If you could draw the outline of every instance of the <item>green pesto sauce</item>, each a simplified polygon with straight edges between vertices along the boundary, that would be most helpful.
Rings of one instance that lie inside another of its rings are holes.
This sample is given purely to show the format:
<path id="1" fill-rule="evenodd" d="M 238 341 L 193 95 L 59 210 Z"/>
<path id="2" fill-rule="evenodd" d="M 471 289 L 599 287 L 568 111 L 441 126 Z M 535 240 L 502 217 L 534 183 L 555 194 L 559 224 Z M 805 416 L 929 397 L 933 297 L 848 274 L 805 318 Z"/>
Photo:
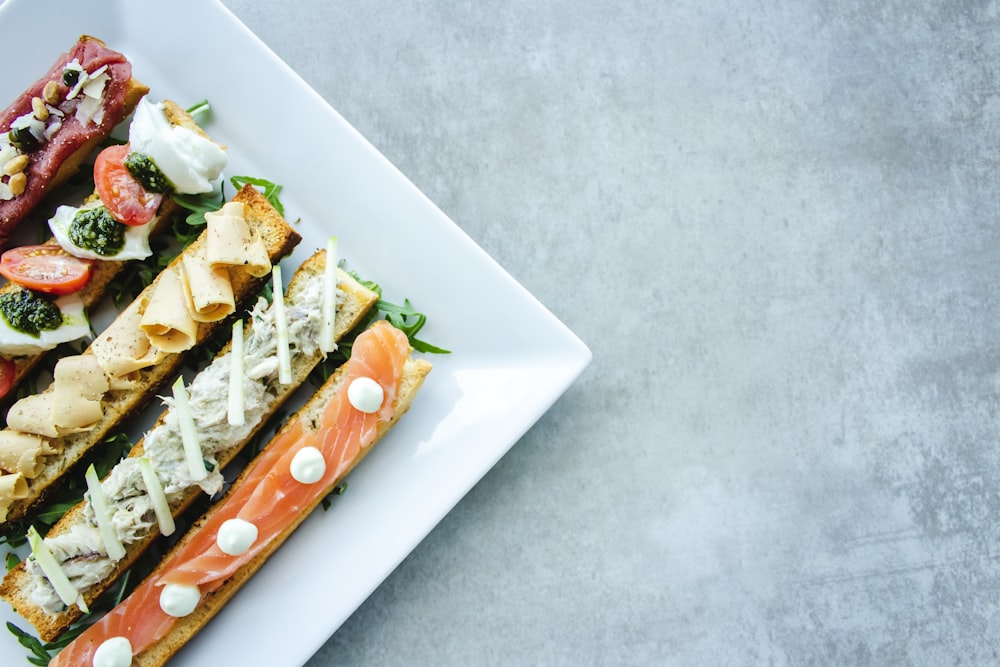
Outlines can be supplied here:
<path id="1" fill-rule="evenodd" d="M 13 328 L 21 332 L 35 337 L 39 336 L 40 331 L 57 329 L 63 322 L 63 316 L 57 305 L 47 298 L 28 289 L 18 289 L 0 294 L 0 313 Z"/>
<path id="2" fill-rule="evenodd" d="M 75 244 L 103 256 L 112 256 L 120 252 L 124 246 L 125 240 L 125 225 L 117 221 L 104 206 L 81 210 L 77 212 L 72 221 L 68 231 L 70 240 Z"/>
<path id="3" fill-rule="evenodd" d="M 128 154 L 124 161 L 124 165 L 130 173 L 148 192 L 157 193 L 169 193 L 174 190 L 174 186 L 148 155 L 133 151 Z"/>

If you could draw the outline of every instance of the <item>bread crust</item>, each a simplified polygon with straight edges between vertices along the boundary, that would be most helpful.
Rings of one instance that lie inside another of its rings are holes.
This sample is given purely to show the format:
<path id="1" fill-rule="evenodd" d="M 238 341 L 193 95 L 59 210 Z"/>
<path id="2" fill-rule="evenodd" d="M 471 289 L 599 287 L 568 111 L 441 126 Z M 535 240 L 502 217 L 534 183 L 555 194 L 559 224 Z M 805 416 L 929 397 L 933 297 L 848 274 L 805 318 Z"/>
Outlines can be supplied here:
<path id="1" fill-rule="evenodd" d="M 7 524 L 24 519 L 53 492 L 63 475 L 80 469 L 87 460 L 88 454 L 104 440 L 121 421 L 144 408 L 162 386 L 174 376 L 191 350 L 179 353 L 169 354 L 157 364 L 139 371 L 139 380 L 133 389 L 110 392 L 102 399 L 103 417 L 89 431 L 69 434 L 58 439 L 62 449 L 60 454 L 49 457 L 41 474 L 28 482 L 29 494 L 27 498 L 15 500 L 8 509 Z M 247 184 L 232 199 L 244 204 L 248 223 L 262 239 L 273 263 L 290 253 L 301 240 L 301 235 L 290 226 L 259 191 Z M 267 277 L 256 278 L 242 271 L 233 271 L 231 282 L 238 306 L 243 306 L 259 291 Z M 221 326 L 226 325 L 227 320 L 199 323 L 194 349 L 207 340 Z M 184 255 L 198 251 L 206 242 L 207 233 L 203 231 L 199 238 L 194 241 L 167 266 L 176 272 Z M 141 312 L 163 274 L 162 273 L 122 312 L 137 309 Z M 93 354 L 89 346 L 83 354 Z M 52 391 L 51 385 L 45 391 Z"/>
<path id="2" fill-rule="evenodd" d="M 31 601 L 32 578 L 23 562 L 10 570 L 0 585 L 0 596 L 6 600 L 35 627 L 43 641 L 51 641 L 67 630 L 82 614 L 77 606 L 71 606 L 53 616 L 38 607 Z M 269 415 L 277 411 L 306 379 L 322 358 L 322 353 L 318 351 L 312 355 L 294 355 L 292 362 L 292 383 L 282 387 L 268 413 L 245 439 L 234 443 L 216 454 L 218 465 L 223 468 L 230 463 L 265 424 Z M 338 268 L 338 287 L 345 292 L 346 300 L 339 308 L 335 335 L 338 339 L 358 325 L 378 300 L 378 295 L 358 282 L 345 272 Z M 85 602 L 90 606 L 120 577 L 159 536 L 159 531 L 153 530 L 147 537 L 126 546 L 126 555 L 103 582 L 83 593 Z M 311 276 L 322 275 L 325 269 L 325 251 L 318 251 L 303 263 L 290 282 L 287 290 L 289 303 L 294 303 L 296 294 Z M 69 531 L 74 524 L 85 523 L 85 503 L 80 502 L 69 510 L 49 531 L 49 535 L 57 535 Z M 201 494 L 200 488 L 192 487 L 171 505 L 172 513 L 176 516 L 184 512 Z M 129 457 L 142 456 L 145 452 L 143 438 L 130 450 Z M 160 425 L 168 413 L 164 409 L 155 425 Z M 218 355 L 226 354 L 232 345 L 228 342 Z"/>

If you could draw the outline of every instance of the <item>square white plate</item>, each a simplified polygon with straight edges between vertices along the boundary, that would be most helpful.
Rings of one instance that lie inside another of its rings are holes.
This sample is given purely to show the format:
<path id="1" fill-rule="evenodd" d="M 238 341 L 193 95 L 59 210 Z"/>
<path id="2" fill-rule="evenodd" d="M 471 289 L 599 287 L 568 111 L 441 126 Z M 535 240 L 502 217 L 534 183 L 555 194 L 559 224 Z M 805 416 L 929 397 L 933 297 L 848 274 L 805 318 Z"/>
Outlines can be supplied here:
<path id="1" fill-rule="evenodd" d="M 150 87 L 153 101 L 169 97 L 185 107 L 208 97 L 214 114 L 204 126 L 212 137 L 229 147 L 230 164 L 224 174 L 260 176 L 285 185 L 282 196 L 288 220 L 296 220 L 304 239 L 286 265 L 289 272 L 334 233 L 339 236 L 341 256 L 363 276 L 380 282 L 389 300 L 408 298 L 430 318 L 420 337 L 453 351 L 450 355 L 426 355 L 435 367 L 408 415 L 351 476 L 348 490 L 328 512 L 316 512 L 206 629 L 176 658 L 175 665 L 247 664 L 302 665 L 464 495 L 577 378 L 592 358 L 586 346 L 505 272 L 224 7 L 210 0 L 161 3 L 95 0 L 52 3 L 10 0 L 0 6 L 0 39 L 18 62 L 0 78 L 0 105 L 8 104 L 82 34 L 95 35 L 131 58 L 134 75 Z M 5 629 L 0 629 L 0 665 L 24 664 L 25 652 Z M 31 629 L 4 604 L 0 619 Z"/>

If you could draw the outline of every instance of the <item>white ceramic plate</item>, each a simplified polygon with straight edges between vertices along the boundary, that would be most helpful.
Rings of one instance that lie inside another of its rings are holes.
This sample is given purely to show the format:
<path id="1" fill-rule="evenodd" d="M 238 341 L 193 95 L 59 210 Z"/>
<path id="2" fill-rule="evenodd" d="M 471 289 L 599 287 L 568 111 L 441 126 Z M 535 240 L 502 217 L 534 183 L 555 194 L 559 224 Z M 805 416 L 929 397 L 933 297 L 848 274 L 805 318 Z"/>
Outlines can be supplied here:
<path id="1" fill-rule="evenodd" d="M 230 150 L 228 175 L 247 174 L 283 183 L 287 217 L 299 223 L 304 240 L 287 264 L 289 271 L 336 232 L 342 255 L 361 275 L 379 281 L 389 299 L 408 298 L 431 318 L 421 337 L 454 351 L 448 356 L 428 355 L 434 369 L 409 414 L 350 477 L 349 491 L 337 499 L 331 511 L 315 513 L 206 629 L 176 658 L 176 665 L 302 665 L 418 543 L 572 383 L 591 360 L 590 350 L 475 244 L 225 8 L 211 0 L 162 3 L 95 0 L 51 4 L 25 0 L 9 0 L 0 7 L 0 38 L 7 54 L 19 54 L 0 80 L 0 105 L 10 102 L 82 34 L 96 35 L 131 58 L 135 76 L 151 87 L 151 99 L 171 98 L 186 106 L 208 97 L 215 114 L 205 129 Z M 25 651 L 0 627 L 0 665 L 24 664 Z M 308 119 L 309 134 L 290 142 L 289 120 Z M 0 619 L 30 627 L 2 603 Z"/>

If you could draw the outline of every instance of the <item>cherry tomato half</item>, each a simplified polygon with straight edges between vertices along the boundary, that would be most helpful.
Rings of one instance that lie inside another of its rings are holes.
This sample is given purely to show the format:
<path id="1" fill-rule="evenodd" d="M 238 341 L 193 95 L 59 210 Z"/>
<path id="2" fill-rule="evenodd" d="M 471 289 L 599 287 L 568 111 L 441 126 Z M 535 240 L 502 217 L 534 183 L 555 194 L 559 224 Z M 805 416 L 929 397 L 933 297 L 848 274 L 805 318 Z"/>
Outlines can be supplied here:
<path id="1" fill-rule="evenodd" d="M 0 397 L 5 396 L 10 390 L 13 384 L 16 370 L 14 360 L 6 357 L 0 357 Z"/>
<path id="2" fill-rule="evenodd" d="M 51 294 L 68 294 L 82 289 L 91 277 L 93 261 L 76 257 L 66 252 L 58 245 L 38 245 L 17 247 L 6 251 L 0 256 L 0 274 L 9 280 L 30 289 Z"/>
<path id="3" fill-rule="evenodd" d="M 94 167 L 94 176 L 96 192 L 112 216 L 126 225 L 139 226 L 150 221 L 159 207 L 163 195 L 148 192 L 132 175 L 123 164 L 130 151 L 128 144 L 107 147 L 97 156 Z"/>

